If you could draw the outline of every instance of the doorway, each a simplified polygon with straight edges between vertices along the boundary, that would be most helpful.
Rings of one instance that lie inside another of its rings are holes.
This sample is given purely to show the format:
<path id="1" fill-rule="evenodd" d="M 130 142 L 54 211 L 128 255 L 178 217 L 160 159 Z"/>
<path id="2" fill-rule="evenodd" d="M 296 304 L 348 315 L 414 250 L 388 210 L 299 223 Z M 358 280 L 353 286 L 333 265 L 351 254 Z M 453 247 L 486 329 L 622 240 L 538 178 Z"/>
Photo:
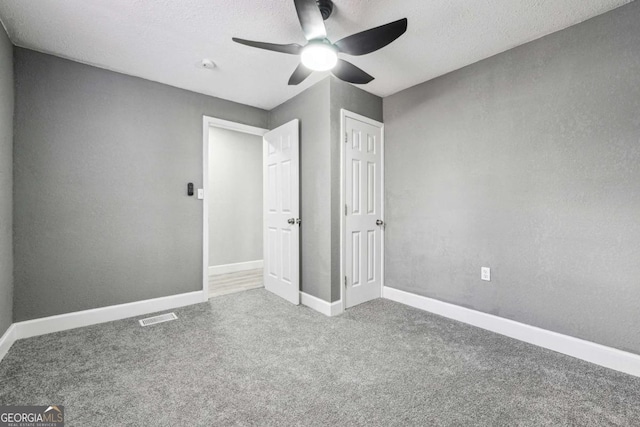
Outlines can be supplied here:
<path id="1" fill-rule="evenodd" d="M 203 287 L 207 298 L 263 287 L 263 156 L 263 136 L 268 130 L 209 117 L 204 117 L 203 182 L 204 189 L 203 212 L 204 225 L 203 248 Z"/>
<path id="2" fill-rule="evenodd" d="M 202 191 L 203 207 L 203 291 L 205 299 L 264 286 L 269 291 L 295 304 L 300 302 L 299 252 L 300 247 L 299 188 L 299 120 L 293 120 L 270 131 L 263 129 L 215 118 L 204 116 L 203 125 L 203 187 Z"/>

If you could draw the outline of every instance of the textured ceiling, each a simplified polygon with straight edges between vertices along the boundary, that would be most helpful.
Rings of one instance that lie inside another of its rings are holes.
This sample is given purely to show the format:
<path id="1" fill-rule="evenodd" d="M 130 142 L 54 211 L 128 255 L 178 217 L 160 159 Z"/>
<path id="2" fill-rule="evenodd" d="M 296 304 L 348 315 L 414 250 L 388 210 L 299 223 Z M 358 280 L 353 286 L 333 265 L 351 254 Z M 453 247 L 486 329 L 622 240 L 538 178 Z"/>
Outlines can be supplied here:
<path id="1" fill-rule="evenodd" d="M 298 62 L 298 57 L 259 50 L 233 43 L 231 36 L 278 43 L 305 43 L 292 0 L 0 0 L 0 17 L 13 42 L 17 45 L 182 88 L 268 109 L 277 106 L 327 75 L 319 72 L 297 87 L 287 87 L 287 81 Z M 405 17 L 409 20 L 407 33 L 395 42 L 381 50 L 366 56 L 352 58 L 352 62 L 377 78 L 361 88 L 383 97 L 595 16 L 632 1 L 625 0 L 407 0 L 392 2 L 385 0 L 335 0 L 334 14 L 326 23 L 330 40 L 335 41 L 347 35 Z M 211 58 L 218 66 L 214 71 L 197 67 L 203 58 Z"/>

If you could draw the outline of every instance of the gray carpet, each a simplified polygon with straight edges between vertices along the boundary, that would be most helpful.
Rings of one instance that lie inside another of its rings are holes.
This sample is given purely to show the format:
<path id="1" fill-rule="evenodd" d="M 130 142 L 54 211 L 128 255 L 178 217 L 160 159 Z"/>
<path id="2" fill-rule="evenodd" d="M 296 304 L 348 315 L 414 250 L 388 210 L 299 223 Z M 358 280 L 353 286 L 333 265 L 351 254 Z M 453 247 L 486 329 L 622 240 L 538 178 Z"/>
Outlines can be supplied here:
<path id="1" fill-rule="evenodd" d="M 295 307 L 261 289 L 214 298 L 207 303 L 176 310 L 180 320 L 142 328 L 133 320 L 125 320 L 18 341 L 0 364 L 0 405 L 64 404 L 68 426 L 93 426 L 362 425 L 384 426 L 443 425 L 539 426 L 544 425 L 640 425 L 640 378 L 632 377 L 389 301 L 379 300 L 359 306 L 338 317 L 328 318 L 305 307 Z"/>

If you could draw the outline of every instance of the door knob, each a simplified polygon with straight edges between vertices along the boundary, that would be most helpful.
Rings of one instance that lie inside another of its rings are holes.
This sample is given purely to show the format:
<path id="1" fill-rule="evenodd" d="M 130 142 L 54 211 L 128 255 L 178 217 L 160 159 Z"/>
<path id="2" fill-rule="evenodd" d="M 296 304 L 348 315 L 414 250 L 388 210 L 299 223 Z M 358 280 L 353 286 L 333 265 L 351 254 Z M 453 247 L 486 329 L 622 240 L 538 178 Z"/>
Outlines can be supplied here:
<path id="1" fill-rule="evenodd" d="M 376 225 L 381 226 L 384 224 L 384 221 L 383 221 L 379 219 L 377 220 L 376 221 Z"/>
<path id="2" fill-rule="evenodd" d="M 297 222 L 296 221 L 294 218 L 290 218 L 287 220 L 288 224 L 293 225 Z"/>

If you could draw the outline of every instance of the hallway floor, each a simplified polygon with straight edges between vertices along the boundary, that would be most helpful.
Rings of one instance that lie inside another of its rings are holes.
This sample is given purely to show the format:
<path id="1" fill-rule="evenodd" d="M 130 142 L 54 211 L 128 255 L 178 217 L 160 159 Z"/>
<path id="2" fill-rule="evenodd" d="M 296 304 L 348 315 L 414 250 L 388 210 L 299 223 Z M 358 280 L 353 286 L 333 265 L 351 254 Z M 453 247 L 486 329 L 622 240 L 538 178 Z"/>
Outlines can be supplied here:
<path id="1" fill-rule="evenodd" d="M 257 288 L 263 287 L 263 268 L 255 269 L 232 273 L 209 276 L 209 298 L 215 297 Z"/>

